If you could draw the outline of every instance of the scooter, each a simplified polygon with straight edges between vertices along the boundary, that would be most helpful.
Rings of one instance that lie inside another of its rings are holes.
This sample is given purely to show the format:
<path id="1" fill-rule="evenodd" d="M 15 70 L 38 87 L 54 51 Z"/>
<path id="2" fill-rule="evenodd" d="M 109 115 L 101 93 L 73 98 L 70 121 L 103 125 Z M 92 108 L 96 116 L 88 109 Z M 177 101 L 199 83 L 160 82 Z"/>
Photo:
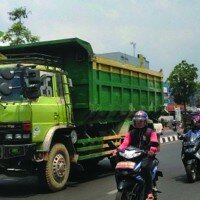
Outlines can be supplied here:
<path id="1" fill-rule="evenodd" d="M 182 147 L 181 158 L 184 165 L 187 177 L 189 182 L 192 182 L 190 183 L 197 181 L 200 177 L 200 130 L 189 130 L 189 131 L 182 135 L 179 135 L 179 139 L 182 140 L 183 140 L 182 145 Z"/>
<path id="2" fill-rule="evenodd" d="M 115 175 L 117 186 L 117 192 L 116 199 L 114 200 L 142 200 L 146 199 L 147 194 L 145 192 L 145 180 L 143 179 L 141 171 L 142 163 L 141 161 L 144 156 L 147 156 L 147 152 L 143 150 L 133 147 L 130 146 L 123 151 L 119 151 L 117 154 L 117 163 L 115 169 Z M 157 193 L 160 192 L 157 188 L 156 183 L 158 179 L 158 176 L 163 176 L 162 172 L 158 170 L 158 165 L 159 161 L 155 157 L 152 170 L 153 184 L 153 191 L 154 199 L 156 200 L 157 198 Z"/>

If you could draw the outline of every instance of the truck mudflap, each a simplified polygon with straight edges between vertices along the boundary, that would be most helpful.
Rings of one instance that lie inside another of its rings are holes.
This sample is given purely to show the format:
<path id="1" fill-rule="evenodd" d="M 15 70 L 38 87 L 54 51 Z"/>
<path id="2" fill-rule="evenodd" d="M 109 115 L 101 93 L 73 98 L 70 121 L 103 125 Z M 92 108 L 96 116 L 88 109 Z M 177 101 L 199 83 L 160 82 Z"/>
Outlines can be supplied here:
<path id="1" fill-rule="evenodd" d="M 33 158 L 33 156 L 36 151 L 36 145 L 34 144 L 21 144 L 19 145 L 0 145 L 0 160 L 4 160 L 16 158 L 20 157 L 25 159 L 29 159 Z"/>

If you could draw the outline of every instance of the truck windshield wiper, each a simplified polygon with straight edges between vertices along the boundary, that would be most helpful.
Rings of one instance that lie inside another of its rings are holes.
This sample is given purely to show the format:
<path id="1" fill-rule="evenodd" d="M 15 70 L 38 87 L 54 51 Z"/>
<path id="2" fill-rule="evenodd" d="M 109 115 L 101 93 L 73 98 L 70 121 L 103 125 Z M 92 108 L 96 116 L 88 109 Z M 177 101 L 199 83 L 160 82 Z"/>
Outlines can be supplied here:
<path id="1" fill-rule="evenodd" d="M 2 96 L 0 96 L 0 107 L 1 105 L 4 109 L 8 108 L 2 104 L 1 101 Z"/>

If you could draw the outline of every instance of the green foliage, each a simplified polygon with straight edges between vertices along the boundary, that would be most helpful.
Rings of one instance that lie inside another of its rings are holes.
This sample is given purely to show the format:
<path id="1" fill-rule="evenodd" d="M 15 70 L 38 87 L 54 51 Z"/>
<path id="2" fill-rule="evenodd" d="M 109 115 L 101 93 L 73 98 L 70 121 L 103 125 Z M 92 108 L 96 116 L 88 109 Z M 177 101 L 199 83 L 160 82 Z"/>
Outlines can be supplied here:
<path id="1" fill-rule="evenodd" d="M 175 66 L 174 70 L 171 73 L 168 79 L 172 93 L 175 103 L 187 105 L 185 104 L 189 103 L 189 99 L 197 90 L 197 83 L 198 73 L 197 75 L 198 69 L 192 64 L 188 64 L 184 59 L 182 62 Z"/>
<path id="2" fill-rule="evenodd" d="M 2 37 L 4 33 L 5 32 L 0 31 L 0 37 Z"/>
<path id="3" fill-rule="evenodd" d="M 197 89 L 200 90 L 200 82 L 198 82 L 197 85 Z"/>
<path id="4" fill-rule="evenodd" d="M 9 42 L 10 45 L 16 45 L 28 43 L 31 43 L 39 41 L 39 37 L 38 36 L 34 36 L 32 35 L 30 30 L 24 26 L 24 22 L 21 20 L 26 19 L 27 19 L 30 12 L 27 12 L 25 8 L 20 7 L 15 9 L 11 12 L 8 12 L 9 16 L 9 19 L 14 22 L 12 26 L 9 28 L 7 32 L 5 32 L 1 38 L 2 43 Z"/>

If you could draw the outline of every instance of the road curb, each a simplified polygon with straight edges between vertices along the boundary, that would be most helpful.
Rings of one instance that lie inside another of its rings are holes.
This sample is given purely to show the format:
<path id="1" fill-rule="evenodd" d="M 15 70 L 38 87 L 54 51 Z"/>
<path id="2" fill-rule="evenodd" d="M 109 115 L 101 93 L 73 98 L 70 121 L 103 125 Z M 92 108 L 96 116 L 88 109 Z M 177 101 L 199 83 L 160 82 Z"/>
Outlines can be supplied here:
<path id="1" fill-rule="evenodd" d="M 163 143 L 170 142 L 178 140 L 178 136 L 176 135 L 170 135 L 172 136 L 161 137 L 160 139 L 160 143 Z"/>

